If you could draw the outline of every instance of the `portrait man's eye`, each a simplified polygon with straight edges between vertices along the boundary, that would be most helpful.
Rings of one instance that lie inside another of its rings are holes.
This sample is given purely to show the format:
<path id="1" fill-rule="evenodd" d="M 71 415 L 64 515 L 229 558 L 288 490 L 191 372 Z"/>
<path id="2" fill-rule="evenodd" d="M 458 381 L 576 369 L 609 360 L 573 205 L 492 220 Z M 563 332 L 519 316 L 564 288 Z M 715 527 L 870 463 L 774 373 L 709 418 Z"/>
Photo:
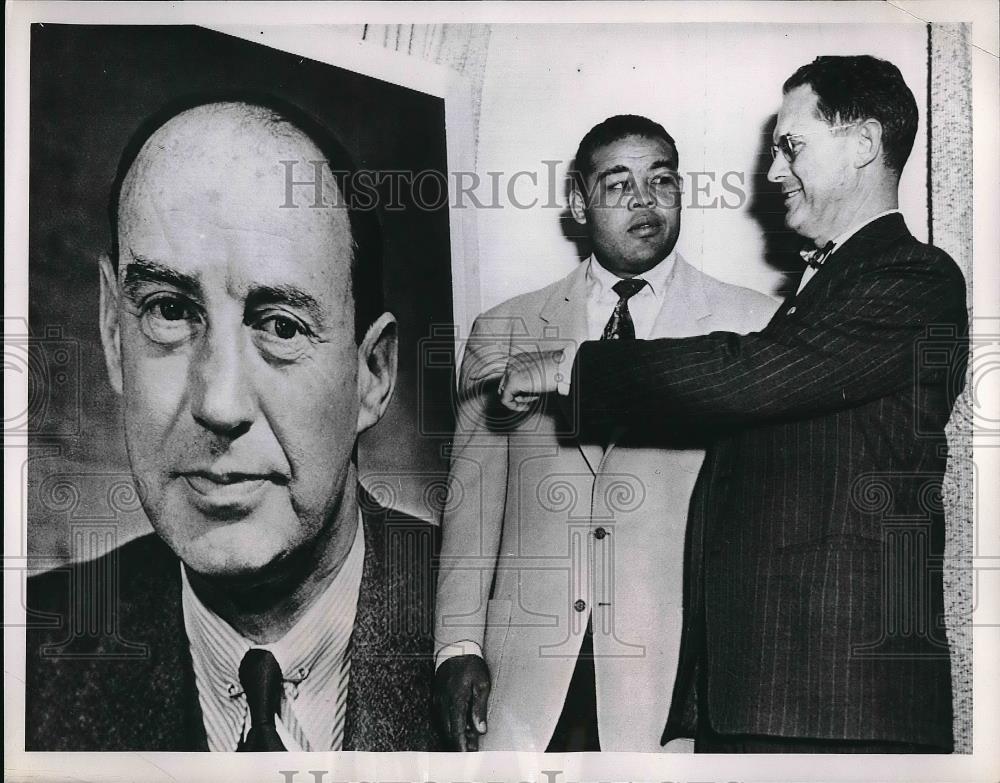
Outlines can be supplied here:
<path id="1" fill-rule="evenodd" d="M 177 344 L 193 336 L 200 323 L 200 316 L 195 305 L 181 297 L 174 295 L 154 295 L 146 299 L 139 309 L 142 331 L 152 341 L 162 344 Z"/>
<path id="2" fill-rule="evenodd" d="M 263 325 L 264 330 L 284 340 L 290 340 L 301 334 L 305 334 L 303 328 L 294 321 L 288 318 L 279 316 L 266 320 Z"/>
<path id="3" fill-rule="evenodd" d="M 266 313 L 258 317 L 250 323 L 259 347 L 264 353 L 277 360 L 292 361 L 298 358 L 311 347 L 314 332 L 298 319 L 283 313 Z"/>

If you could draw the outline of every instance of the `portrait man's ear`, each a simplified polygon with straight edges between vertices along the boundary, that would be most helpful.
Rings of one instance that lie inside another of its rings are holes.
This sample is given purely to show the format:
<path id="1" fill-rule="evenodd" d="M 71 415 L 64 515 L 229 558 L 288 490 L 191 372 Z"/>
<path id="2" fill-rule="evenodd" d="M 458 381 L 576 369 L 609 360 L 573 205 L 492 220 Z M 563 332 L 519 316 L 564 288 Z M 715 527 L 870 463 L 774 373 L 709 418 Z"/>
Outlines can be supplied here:
<path id="1" fill-rule="evenodd" d="M 881 123 L 874 119 L 869 119 L 859 124 L 858 139 L 858 147 L 856 160 L 859 168 L 865 167 L 882 154 L 882 137 L 883 129 Z"/>
<path id="2" fill-rule="evenodd" d="M 389 312 L 382 314 L 370 327 L 358 348 L 358 385 L 359 405 L 357 433 L 362 433 L 381 419 L 392 397 L 396 381 L 398 340 L 396 318 Z"/>
<path id="3" fill-rule="evenodd" d="M 107 255 L 102 255 L 99 262 L 100 276 L 99 326 L 105 357 L 109 380 L 116 393 L 121 394 L 123 389 L 118 310 L 118 287 L 116 273 Z"/>

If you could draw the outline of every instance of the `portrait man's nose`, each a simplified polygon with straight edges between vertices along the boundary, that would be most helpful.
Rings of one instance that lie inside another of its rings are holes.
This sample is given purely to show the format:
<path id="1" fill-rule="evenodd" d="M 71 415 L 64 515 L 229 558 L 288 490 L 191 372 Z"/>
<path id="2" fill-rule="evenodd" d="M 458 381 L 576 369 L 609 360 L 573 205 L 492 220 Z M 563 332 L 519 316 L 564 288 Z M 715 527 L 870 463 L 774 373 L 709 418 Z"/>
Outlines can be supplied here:
<path id="1" fill-rule="evenodd" d="M 253 424 L 258 413 L 253 370 L 249 365 L 253 356 L 246 356 L 248 342 L 241 329 L 227 329 L 220 325 L 212 329 L 212 334 L 202 337 L 202 343 L 195 348 L 188 379 L 191 414 L 196 422 L 210 433 L 227 438 L 234 439 L 246 433 Z"/>

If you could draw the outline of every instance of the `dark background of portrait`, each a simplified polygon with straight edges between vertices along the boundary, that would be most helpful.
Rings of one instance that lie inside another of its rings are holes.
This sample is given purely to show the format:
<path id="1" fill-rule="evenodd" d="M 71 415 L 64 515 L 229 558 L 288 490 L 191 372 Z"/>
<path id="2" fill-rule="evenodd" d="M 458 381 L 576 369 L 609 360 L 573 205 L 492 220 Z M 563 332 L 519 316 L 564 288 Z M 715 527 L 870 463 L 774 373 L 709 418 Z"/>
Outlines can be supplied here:
<path id="1" fill-rule="evenodd" d="M 110 243 L 106 201 L 121 151 L 141 121 L 170 100 L 192 93 L 230 89 L 268 92 L 300 106 L 329 126 L 351 152 L 359 169 L 447 172 L 444 100 L 353 72 L 197 27 L 34 25 L 31 40 L 29 259 L 29 330 L 35 341 L 29 369 L 28 554 L 55 561 L 89 557 L 95 539 L 121 542 L 150 528 L 130 489 L 119 401 L 108 383 L 98 330 L 98 260 Z M 400 322 L 400 373 L 394 399 L 383 421 L 363 438 L 359 447 L 360 473 L 381 500 L 424 518 L 435 518 L 447 465 L 440 452 L 452 428 L 450 362 L 431 373 L 421 373 L 422 338 L 448 331 L 452 322 L 451 266 L 447 198 L 437 210 L 416 208 L 403 188 L 400 210 L 380 210 L 385 238 L 384 289 L 386 306 Z M 296 180 L 312 177 L 310 168 L 296 168 Z"/>

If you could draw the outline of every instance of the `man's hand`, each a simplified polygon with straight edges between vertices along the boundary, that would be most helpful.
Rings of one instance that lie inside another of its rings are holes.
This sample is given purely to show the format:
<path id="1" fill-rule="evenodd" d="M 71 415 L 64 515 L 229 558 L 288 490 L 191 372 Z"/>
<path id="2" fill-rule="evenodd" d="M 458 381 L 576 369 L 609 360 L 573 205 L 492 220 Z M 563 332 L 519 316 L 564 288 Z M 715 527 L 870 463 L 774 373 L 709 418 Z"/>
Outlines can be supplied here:
<path id="1" fill-rule="evenodd" d="M 448 750 L 477 751 L 479 735 L 486 733 L 487 727 L 485 719 L 491 684 L 489 671 L 484 660 L 479 655 L 460 655 L 444 661 L 437 670 L 435 677 L 435 705 L 439 720 L 444 728 Z"/>
<path id="2" fill-rule="evenodd" d="M 557 350 L 517 354 L 510 358 L 498 389 L 501 403 L 512 411 L 526 411 L 544 394 L 557 392 L 560 383 L 568 382 L 569 370 L 566 366 L 564 350 Z"/>

